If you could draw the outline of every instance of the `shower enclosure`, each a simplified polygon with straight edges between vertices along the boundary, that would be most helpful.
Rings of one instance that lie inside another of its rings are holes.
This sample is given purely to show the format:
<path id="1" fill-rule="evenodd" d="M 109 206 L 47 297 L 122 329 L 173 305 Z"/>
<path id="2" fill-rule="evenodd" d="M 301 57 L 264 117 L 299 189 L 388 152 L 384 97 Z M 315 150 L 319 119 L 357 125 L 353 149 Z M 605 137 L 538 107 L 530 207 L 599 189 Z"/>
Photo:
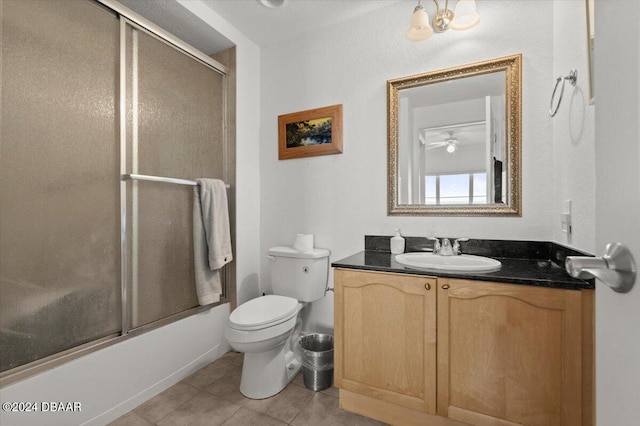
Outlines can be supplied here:
<path id="1" fill-rule="evenodd" d="M 227 180 L 229 169 L 226 141 L 226 68 L 109 0 L 0 0 L 2 30 L 0 187 L 0 376 L 6 384 L 67 355 L 96 348 L 193 312 L 198 305 L 194 283 L 191 208 L 194 187 L 153 181 L 123 180 L 125 173 L 191 179 L 206 177 Z M 220 303 L 227 301 L 225 290 Z"/>

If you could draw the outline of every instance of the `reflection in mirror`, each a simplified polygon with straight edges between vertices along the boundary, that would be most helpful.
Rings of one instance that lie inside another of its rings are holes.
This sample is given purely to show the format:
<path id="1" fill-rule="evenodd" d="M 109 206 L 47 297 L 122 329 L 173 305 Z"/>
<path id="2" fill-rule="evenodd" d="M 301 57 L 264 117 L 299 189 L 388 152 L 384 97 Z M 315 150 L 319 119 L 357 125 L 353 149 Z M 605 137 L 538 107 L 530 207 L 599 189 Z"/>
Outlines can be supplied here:
<path id="1" fill-rule="evenodd" d="M 388 81 L 389 133 L 389 215 L 520 215 L 520 54 L 519 55 Z"/>

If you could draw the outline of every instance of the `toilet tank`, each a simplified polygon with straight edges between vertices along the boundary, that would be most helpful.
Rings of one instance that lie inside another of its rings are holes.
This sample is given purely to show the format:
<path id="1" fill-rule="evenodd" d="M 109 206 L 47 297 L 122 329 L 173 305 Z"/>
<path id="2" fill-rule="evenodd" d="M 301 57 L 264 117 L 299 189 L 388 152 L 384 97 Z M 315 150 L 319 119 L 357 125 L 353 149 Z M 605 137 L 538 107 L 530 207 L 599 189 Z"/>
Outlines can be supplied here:
<path id="1" fill-rule="evenodd" d="M 270 274 L 273 293 L 294 298 L 301 302 L 311 302 L 324 297 L 328 275 L 330 250 L 316 248 L 308 252 L 301 252 L 291 247 L 275 247 L 268 250 L 270 265 Z"/>

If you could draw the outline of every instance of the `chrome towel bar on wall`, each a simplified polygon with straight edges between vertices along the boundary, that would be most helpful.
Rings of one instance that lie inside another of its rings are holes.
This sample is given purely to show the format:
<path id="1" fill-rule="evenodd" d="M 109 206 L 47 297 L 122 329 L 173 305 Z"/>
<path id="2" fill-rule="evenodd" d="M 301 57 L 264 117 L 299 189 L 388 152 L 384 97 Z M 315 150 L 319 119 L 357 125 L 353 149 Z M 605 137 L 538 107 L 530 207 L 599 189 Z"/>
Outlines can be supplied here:
<path id="1" fill-rule="evenodd" d="M 588 279 L 595 278 L 608 286 L 613 290 L 620 293 L 625 293 L 629 291 L 633 288 L 636 278 L 636 268 L 634 259 L 630 251 L 625 245 L 615 242 L 607 245 L 605 249 L 605 254 L 601 257 L 589 257 L 567 256 L 565 264 L 566 270 L 573 277 L 583 279 Z"/>

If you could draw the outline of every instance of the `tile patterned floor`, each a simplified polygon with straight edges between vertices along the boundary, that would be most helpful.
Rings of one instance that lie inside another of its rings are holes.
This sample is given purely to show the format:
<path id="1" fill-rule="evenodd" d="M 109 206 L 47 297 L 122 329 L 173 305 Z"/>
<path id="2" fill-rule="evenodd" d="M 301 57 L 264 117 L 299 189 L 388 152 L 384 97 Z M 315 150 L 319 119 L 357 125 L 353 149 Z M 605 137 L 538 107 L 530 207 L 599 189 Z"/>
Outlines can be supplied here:
<path id="1" fill-rule="evenodd" d="M 301 373 L 281 392 L 273 397 L 262 400 L 252 400 L 244 397 L 239 391 L 243 354 L 229 352 L 219 359 L 210 364 L 111 423 L 110 426 L 220 426 L 280 426 L 284 425 L 303 426 L 321 425 L 326 426 L 384 426 L 379 422 L 338 408 L 338 389 L 332 387 L 320 392 L 315 392 L 305 389 Z"/>

